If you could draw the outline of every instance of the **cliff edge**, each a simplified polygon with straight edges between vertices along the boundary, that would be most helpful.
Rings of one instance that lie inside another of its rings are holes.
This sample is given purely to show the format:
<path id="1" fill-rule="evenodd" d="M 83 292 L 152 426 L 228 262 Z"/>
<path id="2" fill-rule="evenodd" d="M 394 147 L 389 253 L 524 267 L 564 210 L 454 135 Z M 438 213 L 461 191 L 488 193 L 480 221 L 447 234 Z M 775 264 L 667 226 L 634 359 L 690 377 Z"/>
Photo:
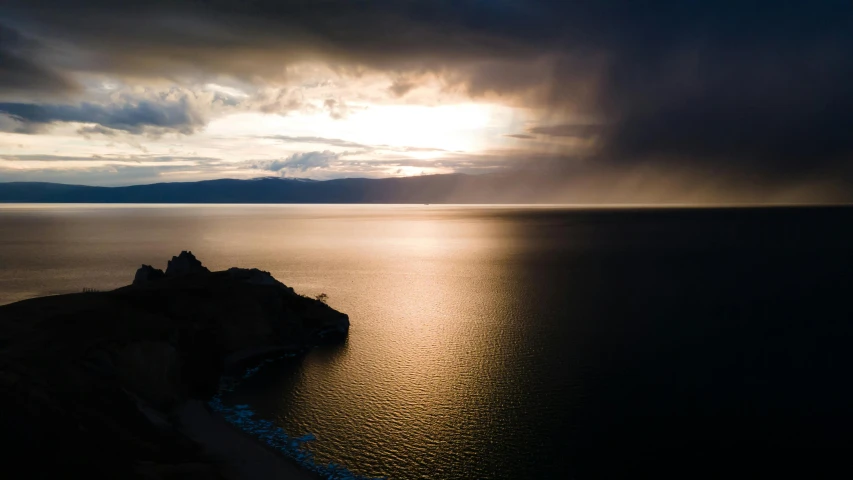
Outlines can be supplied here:
<path id="1" fill-rule="evenodd" d="M 193 400 L 204 400 L 216 393 L 222 373 L 236 363 L 271 352 L 303 351 L 318 343 L 342 341 L 348 333 L 349 318 L 320 301 L 300 295 L 262 270 L 233 268 L 225 271 L 210 272 L 189 251 L 171 259 L 166 272 L 142 265 L 131 285 L 107 292 L 92 292 L 38 298 L 0 307 L 0 438 L 5 447 L 7 478 L 38 478 L 59 474 L 61 478 L 79 474 L 86 478 L 204 479 L 229 478 L 219 464 L 207 457 L 199 445 L 182 434 L 177 413 Z"/>

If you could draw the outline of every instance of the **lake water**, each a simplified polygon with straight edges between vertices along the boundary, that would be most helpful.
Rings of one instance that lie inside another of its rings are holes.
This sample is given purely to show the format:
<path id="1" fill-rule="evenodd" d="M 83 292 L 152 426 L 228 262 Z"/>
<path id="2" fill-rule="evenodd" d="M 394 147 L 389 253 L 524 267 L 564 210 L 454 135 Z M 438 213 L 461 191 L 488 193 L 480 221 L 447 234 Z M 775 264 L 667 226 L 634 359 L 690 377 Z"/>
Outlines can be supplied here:
<path id="1" fill-rule="evenodd" d="M 644 477 L 675 472 L 689 461 L 691 475 L 788 472 L 799 457 L 786 452 L 809 452 L 809 472 L 843 458 L 851 447 L 853 340 L 853 210 L 841 208 L 711 209 L 579 209 L 546 207 L 406 206 L 158 206 L 0 205 L 0 304 L 40 295 L 115 288 L 129 283 L 142 262 L 163 268 L 168 258 L 187 248 L 212 270 L 236 266 L 261 268 L 306 296 L 327 293 L 330 305 L 350 315 L 352 326 L 345 345 L 316 349 L 302 358 L 271 365 L 245 383 L 229 400 L 248 404 L 293 435 L 312 433 L 319 439 L 310 447 L 318 459 L 341 463 L 357 474 L 394 478 L 477 479 Z"/>

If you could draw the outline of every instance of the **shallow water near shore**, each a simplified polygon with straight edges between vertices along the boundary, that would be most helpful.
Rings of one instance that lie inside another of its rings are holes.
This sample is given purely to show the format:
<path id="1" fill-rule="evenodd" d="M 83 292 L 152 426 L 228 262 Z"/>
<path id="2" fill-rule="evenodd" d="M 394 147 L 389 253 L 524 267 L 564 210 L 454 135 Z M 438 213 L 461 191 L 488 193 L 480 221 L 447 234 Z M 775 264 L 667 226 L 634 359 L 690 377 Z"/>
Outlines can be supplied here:
<path id="1" fill-rule="evenodd" d="M 583 209 L 559 207 L 453 206 L 264 206 L 0 205 L 0 304 L 42 295 L 128 285 L 141 262 L 163 268 L 167 259 L 188 248 L 213 271 L 234 266 L 261 268 L 306 296 L 327 293 L 329 305 L 351 316 L 350 336 L 343 345 L 317 348 L 304 357 L 269 364 L 226 397 L 231 404 L 248 404 L 259 418 L 269 420 L 293 437 L 311 433 L 317 438 L 308 445 L 318 463 L 335 462 L 362 476 L 447 479 L 592 478 L 664 473 L 675 448 L 682 458 L 763 473 L 786 466 L 779 451 L 800 448 L 851 448 L 853 387 L 846 380 L 853 363 L 853 307 L 847 299 L 853 288 L 853 210 L 845 208 L 704 209 Z"/>

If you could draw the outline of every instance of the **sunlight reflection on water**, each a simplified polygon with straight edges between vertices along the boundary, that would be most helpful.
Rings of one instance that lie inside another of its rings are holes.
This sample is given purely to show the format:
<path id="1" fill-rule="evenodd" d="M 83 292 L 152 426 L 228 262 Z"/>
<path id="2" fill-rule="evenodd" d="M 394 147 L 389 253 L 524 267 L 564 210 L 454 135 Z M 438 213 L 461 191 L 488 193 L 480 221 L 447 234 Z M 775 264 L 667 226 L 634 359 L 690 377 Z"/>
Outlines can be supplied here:
<path id="1" fill-rule="evenodd" d="M 393 478 L 494 479 L 563 477 L 568 466 L 585 463 L 592 471 L 622 465 L 633 451 L 645 462 L 644 446 L 662 451 L 683 445 L 782 444 L 823 441 L 833 446 L 852 395 L 840 381 L 852 365 L 846 346 L 853 333 L 823 319 L 853 318 L 841 289 L 851 284 L 851 210 L 606 211 L 547 207 L 282 205 L 278 206 L 26 206 L 0 205 L 0 304 L 40 295 L 128 285 L 141 262 L 163 268 L 171 256 L 189 248 L 213 271 L 235 266 L 261 268 L 304 295 L 328 294 L 329 304 L 351 316 L 350 336 L 343 345 L 315 349 L 304 358 L 268 365 L 226 398 L 232 404 L 250 404 L 260 418 L 271 420 L 290 435 L 315 434 L 310 447 L 318 462 L 343 464 L 358 475 Z M 584 448 L 619 454 L 620 462 L 601 462 L 586 456 Z M 662 462 L 648 460 L 654 472 Z"/>

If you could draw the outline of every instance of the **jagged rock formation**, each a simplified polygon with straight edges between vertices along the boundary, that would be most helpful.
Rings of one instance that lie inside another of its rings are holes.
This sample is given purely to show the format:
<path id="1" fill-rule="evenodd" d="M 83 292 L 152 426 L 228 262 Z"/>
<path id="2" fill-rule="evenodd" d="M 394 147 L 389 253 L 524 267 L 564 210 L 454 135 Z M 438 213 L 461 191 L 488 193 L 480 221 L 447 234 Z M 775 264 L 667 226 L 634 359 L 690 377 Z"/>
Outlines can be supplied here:
<path id="1" fill-rule="evenodd" d="M 246 359 L 265 352 L 302 351 L 317 343 L 339 340 L 348 335 L 349 317 L 316 300 L 299 295 L 265 271 L 244 268 L 210 273 L 189 251 L 173 258 L 165 273 L 145 265 L 139 270 L 132 285 L 108 292 L 51 296 L 0 306 L 0 443 L 13 446 L 6 453 L 11 460 L 37 454 L 52 461 L 65 477 L 80 472 L 85 478 L 141 478 L 164 479 L 179 471 L 177 478 L 221 478 L 216 468 L 203 458 L 196 444 L 179 434 L 171 415 L 190 400 L 210 398 L 216 391 L 227 360 Z"/>
<path id="2" fill-rule="evenodd" d="M 202 264 L 190 251 L 183 251 L 177 256 L 175 256 L 168 262 L 165 274 L 168 276 L 177 276 L 202 273 L 209 273 L 210 271 L 205 267 Z"/>
<path id="3" fill-rule="evenodd" d="M 133 285 L 138 285 L 147 282 L 161 279 L 166 276 L 162 270 L 153 268 L 152 266 L 143 264 L 137 271 L 134 277 Z"/>
<path id="4" fill-rule="evenodd" d="M 174 256 L 167 263 L 167 267 L 165 273 L 161 270 L 144 264 L 136 271 L 132 285 L 141 285 L 145 283 L 160 280 L 167 277 L 178 277 L 188 275 L 210 274 L 210 270 L 203 266 L 201 262 L 189 251 L 182 251 L 178 256 Z M 260 271 L 254 268 L 255 271 Z"/>

